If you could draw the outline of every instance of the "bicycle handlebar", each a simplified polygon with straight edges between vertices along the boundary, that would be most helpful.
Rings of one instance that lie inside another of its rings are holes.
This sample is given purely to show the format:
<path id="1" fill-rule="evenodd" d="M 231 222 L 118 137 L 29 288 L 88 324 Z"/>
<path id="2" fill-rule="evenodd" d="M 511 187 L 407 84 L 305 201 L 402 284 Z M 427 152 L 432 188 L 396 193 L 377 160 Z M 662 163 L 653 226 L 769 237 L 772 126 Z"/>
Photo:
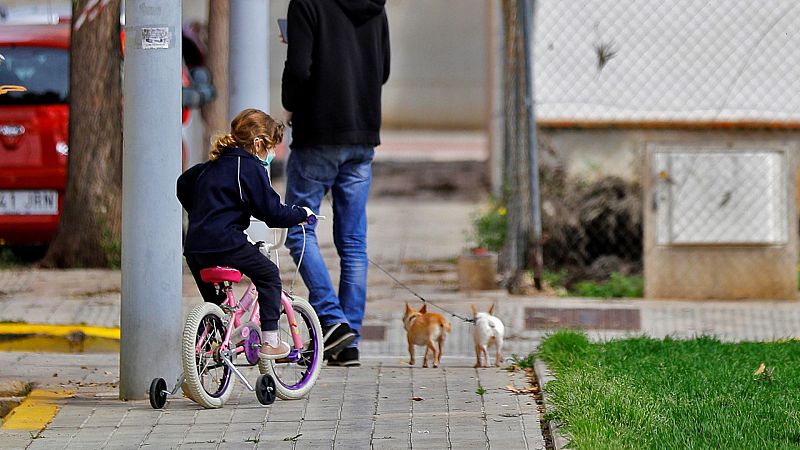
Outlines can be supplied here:
<path id="1" fill-rule="evenodd" d="M 307 217 L 306 222 L 308 225 L 312 225 L 316 224 L 319 220 L 325 220 L 327 216 L 312 214 Z"/>

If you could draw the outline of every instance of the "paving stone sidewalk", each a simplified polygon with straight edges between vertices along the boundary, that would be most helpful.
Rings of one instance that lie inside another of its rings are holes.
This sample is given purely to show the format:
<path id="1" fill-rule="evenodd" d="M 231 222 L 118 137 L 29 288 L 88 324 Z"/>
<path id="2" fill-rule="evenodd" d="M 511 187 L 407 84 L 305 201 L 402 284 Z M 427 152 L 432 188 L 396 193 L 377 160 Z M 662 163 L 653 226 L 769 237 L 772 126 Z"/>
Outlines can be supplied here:
<path id="1" fill-rule="evenodd" d="M 494 368 L 474 369 L 470 358 L 444 358 L 441 368 L 434 369 L 411 368 L 396 358 L 366 358 L 361 368 L 324 368 L 314 390 L 305 400 L 279 401 L 268 407 L 260 405 L 253 394 L 238 382 L 230 401 L 220 410 L 204 410 L 184 397 L 170 400 L 164 410 L 153 410 L 147 401 L 122 402 L 116 399 L 115 375 L 118 369 L 116 355 L 55 355 L 47 357 L 5 353 L 0 355 L 0 364 L 33 367 L 45 372 L 58 371 L 60 383 L 39 379 L 43 385 L 77 390 L 76 397 L 60 402 L 61 410 L 45 430 L 37 435 L 24 431 L 0 430 L 0 448 L 56 449 L 133 448 L 183 449 L 328 448 L 356 449 L 435 448 L 478 448 L 543 449 L 544 445 L 535 400 L 528 394 L 517 395 L 504 388 L 510 385 L 522 388 L 529 382 L 523 373 Z M 243 370 L 249 379 L 255 379 L 257 371 L 252 368 Z M 486 391 L 479 396 L 479 387 Z"/>

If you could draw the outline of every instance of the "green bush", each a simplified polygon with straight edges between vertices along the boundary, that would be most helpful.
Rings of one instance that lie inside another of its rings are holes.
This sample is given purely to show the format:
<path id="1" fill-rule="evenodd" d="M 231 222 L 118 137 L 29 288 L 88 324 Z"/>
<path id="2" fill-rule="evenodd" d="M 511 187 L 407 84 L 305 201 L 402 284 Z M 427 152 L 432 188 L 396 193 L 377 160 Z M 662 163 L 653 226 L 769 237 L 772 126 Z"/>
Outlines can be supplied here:
<path id="1" fill-rule="evenodd" d="M 628 276 L 615 272 L 610 275 L 609 281 L 601 282 L 583 281 L 576 284 L 573 289 L 574 294 L 585 297 L 616 298 L 625 297 L 642 297 L 644 290 L 644 279 L 640 276 Z"/>

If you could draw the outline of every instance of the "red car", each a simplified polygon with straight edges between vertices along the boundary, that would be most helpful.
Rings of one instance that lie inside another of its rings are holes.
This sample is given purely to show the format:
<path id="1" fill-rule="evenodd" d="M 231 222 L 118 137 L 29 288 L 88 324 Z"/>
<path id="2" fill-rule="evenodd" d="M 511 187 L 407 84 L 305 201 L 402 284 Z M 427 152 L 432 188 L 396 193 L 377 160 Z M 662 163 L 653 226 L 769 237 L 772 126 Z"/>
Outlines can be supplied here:
<path id="1" fill-rule="evenodd" d="M 56 230 L 64 199 L 68 150 L 68 112 L 70 23 L 66 22 L 43 25 L 0 25 L 0 135 L 0 246 L 7 246 L 20 258 L 28 260 L 37 259 L 43 255 Z M 206 68 L 192 68 L 192 76 L 184 69 L 184 124 L 189 120 L 189 107 L 196 107 L 212 99 L 215 94 Z M 26 92 L 4 92 L 4 86 L 25 86 Z"/>
<path id="2" fill-rule="evenodd" d="M 50 25 L 6 25 L 0 26 L 0 85 L 20 85 L 26 87 L 26 92 L 9 92 L 0 95 L 0 244 L 8 245 L 18 256 L 33 258 L 42 254 L 44 247 L 52 238 L 57 226 L 65 192 L 68 145 L 69 40 L 70 24 Z"/>

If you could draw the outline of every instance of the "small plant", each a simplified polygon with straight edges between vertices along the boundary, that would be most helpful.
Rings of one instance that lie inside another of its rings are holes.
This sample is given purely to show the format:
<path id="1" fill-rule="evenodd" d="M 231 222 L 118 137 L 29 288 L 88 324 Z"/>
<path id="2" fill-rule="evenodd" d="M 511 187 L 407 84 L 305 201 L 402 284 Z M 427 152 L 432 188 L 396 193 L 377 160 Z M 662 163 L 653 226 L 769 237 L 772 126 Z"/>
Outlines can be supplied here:
<path id="1" fill-rule="evenodd" d="M 9 268 L 13 268 L 22 265 L 23 261 L 12 253 L 12 251 L 8 247 L 2 246 L 4 247 L 0 247 L 0 268 L 4 269 Z"/>
<path id="2" fill-rule="evenodd" d="M 485 394 L 486 390 L 486 389 L 481 386 L 479 386 L 475 391 L 478 396 L 482 396 Z"/>
<path id="3" fill-rule="evenodd" d="M 521 357 L 516 354 L 512 354 L 512 367 L 519 369 L 534 369 L 535 357 L 534 353 L 531 353 L 527 356 Z"/>
<path id="4" fill-rule="evenodd" d="M 563 297 L 569 295 L 566 285 L 566 281 L 569 273 L 565 270 L 554 271 L 544 270 L 542 273 L 542 280 L 545 287 L 551 289 L 556 296 Z"/>
<path id="5" fill-rule="evenodd" d="M 502 248 L 506 240 L 507 220 L 507 212 L 506 208 L 495 200 L 491 200 L 487 208 L 484 209 L 473 218 L 473 225 L 474 229 L 472 239 L 477 248 L 484 248 L 496 252 Z"/>
<path id="6" fill-rule="evenodd" d="M 573 293 L 580 296 L 588 297 L 611 298 L 620 298 L 625 297 L 629 298 L 642 297 L 644 290 L 644 282 L 642 276 L 627 276 L 614 272 L 606 282 L 597 282 L 585 281 L 577 283 L 573 289 Z"/>

